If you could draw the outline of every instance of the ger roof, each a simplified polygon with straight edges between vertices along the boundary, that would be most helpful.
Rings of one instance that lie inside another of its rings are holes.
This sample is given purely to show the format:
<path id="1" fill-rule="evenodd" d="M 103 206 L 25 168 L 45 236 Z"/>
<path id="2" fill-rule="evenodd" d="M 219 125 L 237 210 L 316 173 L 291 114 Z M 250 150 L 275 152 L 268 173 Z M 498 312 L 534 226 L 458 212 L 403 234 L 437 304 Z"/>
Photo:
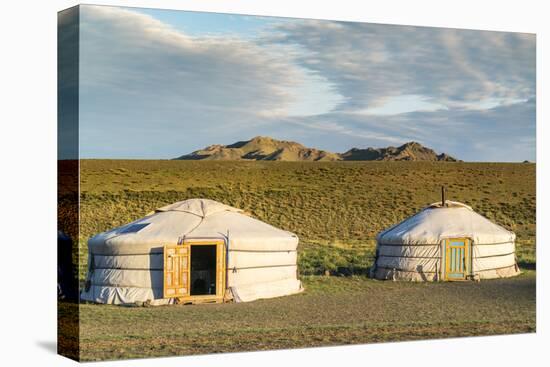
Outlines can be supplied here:
<path id="1" fill-rule="evenodd" d="M 164 212 L 175 211 L 184 212 L 196 215 L 203 218 L 210 215 L 217 213 L 226 211 L 233 212 L 244 212 L 240 209 L 238 209 L 210 199 L 189 199 L 164 206 L 155 210 L 157 212 Z"/>
<path id="2" fill-rule="evenodd" d="M 242 210 L 209 199 L 190 199 L 171 204 L 157 209 L 149 215 L 130 223 L 98 234 L 89 240 L 88 245 L 92 252 L 96 254 L 144 254 L 162 251 L 162 246 L 166 244 L 174 244 L 183 238 L 189 239 L 196 238 L 215 238 L 226 239 L 229 235 L 229 248 L 233 250 L 248 250 L 261 251 L 265 250 L 290 251 L 296 250 L 299 238 L 294 234 L 275 227 L 244 214 Z"/>
<path id="3" fill-rule="evenodd" d="M 389 228 L 379 233 L 377 239 L 380 244 L 399 244 L 408 245 L 439 244 L 444 238 L 471 238 L 475 244 L 494 244 L 511 242 L 515 241 L 515 234 L 477 213 L 469 206 L 460 202 L 446 201 L 444 206 L 441 202 L 431 204 L 416 214 Z"/>

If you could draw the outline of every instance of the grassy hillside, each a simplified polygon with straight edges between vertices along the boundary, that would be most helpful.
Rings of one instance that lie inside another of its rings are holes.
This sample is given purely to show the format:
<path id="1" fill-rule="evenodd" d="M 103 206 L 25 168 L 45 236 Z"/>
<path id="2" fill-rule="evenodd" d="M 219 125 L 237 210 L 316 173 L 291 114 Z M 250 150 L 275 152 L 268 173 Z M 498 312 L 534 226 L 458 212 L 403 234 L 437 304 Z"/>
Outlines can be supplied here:
<path id="1" fill-rule="evenodd" d="M 169 203 L 195 197 L 211 198 L 245 210 L 254 216 L 273 225 L 297 233 L 300 238 L 300 271 L 304 274 L 315 274 L 344 267 L 356 273 L 363 273 L 372 261 L 376 234 L 383 229 L 413 214 L 428 204 L 439 200 L 440 186 L 445 185 L 448 191 L 448 198 L 466 203 L 482 214 L 518 234 L 518 259 L 523 267 L 535 267 L 535 164 L 421 162 L 252 162 L 83 160 L 81 164 L 81 252 L 85 261 L 87 239 L 94 234 L 139 218 L 154 209 Z"/>

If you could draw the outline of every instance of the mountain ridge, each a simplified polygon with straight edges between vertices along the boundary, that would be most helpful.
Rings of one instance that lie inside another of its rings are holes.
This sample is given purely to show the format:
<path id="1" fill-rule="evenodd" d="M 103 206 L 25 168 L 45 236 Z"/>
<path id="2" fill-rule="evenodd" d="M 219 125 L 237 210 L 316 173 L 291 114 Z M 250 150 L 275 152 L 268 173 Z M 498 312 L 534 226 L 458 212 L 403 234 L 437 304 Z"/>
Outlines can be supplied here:
<path id="1" fill-rule="evenodd" d="M 335 153 L 319 149 L 307 147 L 297 142 L 282 140 L 278 140 L 264 136 L 257 136 L 249 140 L 239 141 L 228 145 L 214 144 L 178 157 L 174 160 L 216 160 L 275 161 L 438 161 L 455 162 L 459 160 L 445 153 L 437 154 L 434 150 L 414 141 L 409 142 L 397 147 L 391 146 L 383 148 L 352 148 L 343 153 Z"/>

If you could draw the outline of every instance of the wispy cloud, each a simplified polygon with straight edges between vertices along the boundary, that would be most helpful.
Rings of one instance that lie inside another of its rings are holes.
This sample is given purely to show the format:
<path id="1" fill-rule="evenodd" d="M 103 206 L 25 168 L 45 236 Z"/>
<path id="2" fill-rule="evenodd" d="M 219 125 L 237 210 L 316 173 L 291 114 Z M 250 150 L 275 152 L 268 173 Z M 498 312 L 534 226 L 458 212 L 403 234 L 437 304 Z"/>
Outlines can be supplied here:
<path id="1" fill-rule="evenodd" d="M 292 94 L 293 88 L 301 85 L 305 76 L 301 70 L 281 55 L 259 46 L 252 42 L 236 38 L 206 37 L 194 37 L 183 34 L 149 16 L 128 10 L 106 7 L 85 7 L 82 12 L 81 40 L 82 48 L 82 82 L 83 94 L 108 90 L 129 103 L 136 102 L 135 96 L 141 97 L 139 103 L 147 102 L 146 95 L 152 104 L 172 108 L 179 104 L 191 104 L 207 109 L 211 106 L 237 112 L 275 113 L 294 100 Z"/>
<path id="2" fill-rule="evenodd" d="M 360 23 L 303 20 L 276 25 L 272 35 L 262 40 L 267 43 L 301 45 L 303 52 L 302 57 L 297 61 L 327 77 L 345 99 L 339 109 L 352 110 L 379 107 L 393 97 L 408 95 L 422 96 L 432 102 L 449 107 L 466 108 L 485 100 L 507 102 L 532 98 L 535 93 L 535 36 L 529 34 L 400 26 Z"/>

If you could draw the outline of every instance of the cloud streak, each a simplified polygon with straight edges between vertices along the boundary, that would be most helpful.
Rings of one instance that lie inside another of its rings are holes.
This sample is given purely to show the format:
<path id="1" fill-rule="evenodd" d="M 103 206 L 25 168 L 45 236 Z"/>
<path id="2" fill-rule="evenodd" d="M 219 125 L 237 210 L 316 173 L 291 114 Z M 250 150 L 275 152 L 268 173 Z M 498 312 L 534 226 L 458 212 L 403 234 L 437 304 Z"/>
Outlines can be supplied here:
<path id="1" fill-rule="evenodd" d="M 533 98 L 535 94 L 535 36 L 529 34 L 384 25 L 376 24 L 307 20 L 281 23 L 276 25 L 271 36 L 267 36 L 263 41 L 267 43 L 300 45 L 303 51 L 298 61 L 305 66 L 323 75 L 335 85 L 338 91 L 344 98 L 344 102 L 339 106 L 339 110 L 355 110 L 379 107 L 392 98 L 407 95 L 422 96 L 432 102 L 452 108 L 476 108 L 480 101 L 492 100 L 505 103 Z"/>
<path id="2" fill-rule="evenodd" d="M 133 96 L 146 94 L 152 103 L 171 106 L 177 103 L 193 104 L 207 110 L 220 109 L 242 112 L 255 111 L 260 114 L 277 114 L 280 109 L 293 101 L 292 90 L 301 84 L 305 76 L 299 67 L 292 64 L 272 50 L 265 49 L 251 42 L 236 38 L 204 37 L 191 37 L 175 30 L 149 16 L 122 9 L 106 7 L 83 7 L 81 33 L 83 69 L 81 82 L 84 93 L 93 92 L 97 89 L 107 89 L 128 102 L 133 102 Z"/>
<path id="3" fill-rule="evenodd" d="M 399 145 L 407 141 L 416 141 L 440 151 L 448 153 L 467 161 L 516 161 L 526 159 L 532 159 L 535 155 L 535 126 L 521 123 L 522 121 L 535 119 L 535 99 L 524 102 L 482 110 L 462 109 L 410 112 L 397 115 L 369 116 L 343 112 L 335 112 L 321 116 L 285 119 L 283 123 L 302 127 L 301 135 L 303 142 L 312 145 L 326 132 L 332 135 L 331 143 L 322 147 L 325 149 L 340 152 L 353 146 L 364 148 L 368 146 L 383 147 L 390 145 Z M 494 124 L 498 120 L 498 128 Z M 370 141 L 366 146 L 364 141 Z M 292 130 L 291 126 L 285 130 Z"/>

